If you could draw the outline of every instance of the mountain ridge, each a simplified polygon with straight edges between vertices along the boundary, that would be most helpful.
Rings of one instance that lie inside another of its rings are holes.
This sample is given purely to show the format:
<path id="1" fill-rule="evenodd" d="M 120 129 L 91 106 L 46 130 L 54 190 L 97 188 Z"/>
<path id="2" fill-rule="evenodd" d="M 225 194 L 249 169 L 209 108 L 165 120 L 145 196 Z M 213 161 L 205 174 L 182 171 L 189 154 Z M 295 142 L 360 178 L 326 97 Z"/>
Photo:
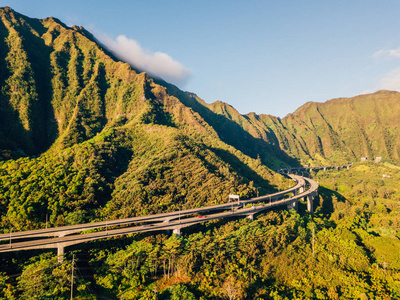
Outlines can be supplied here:
<path id="1" fill-rule="evenodd" d="M 236 121 L 241 118 L 238 114 L 231 120 L 235 121 L 251 134 L 268 142 L 267 133 L 273 132 L 275 136 L 274 141 L 279 148 L 289 154 L 300 159 L 302 164 L 341 163 L 352 161 L 359 161 L 360 157 L 367 157 L 372 158 L 380 156 L 390 160 L 398 161 L 400 157 L 398 133 L 398 118 L 400 118 L 400 92 L 380 90 L 374 93 L 347 98 L 337 98 L 322 102 L 307 102 L 295 111 L 282 118 L 264 114 L 258 115 L 254 113 L 243 115 L 241 121 Z M 246 118 L 251 120 L 251 124 L 243 125 Z M 375 118 L 368 118 L 374 114 Z"/>

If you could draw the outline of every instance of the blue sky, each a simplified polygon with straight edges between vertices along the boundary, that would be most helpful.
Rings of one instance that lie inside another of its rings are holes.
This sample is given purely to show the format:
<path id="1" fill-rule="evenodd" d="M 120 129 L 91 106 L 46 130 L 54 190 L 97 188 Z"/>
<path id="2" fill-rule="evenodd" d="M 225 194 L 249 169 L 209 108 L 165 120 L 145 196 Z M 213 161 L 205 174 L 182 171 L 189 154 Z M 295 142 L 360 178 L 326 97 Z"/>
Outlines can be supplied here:
<path id="1" fill-rule="evenodd" d="M 0 0 L 0 6 L 8 6 L 25 15 L 37 18 L 56 17 L 68 25 L 80 25 L 92 32 L 124 59 L 166 79 L 183 89 L 195 93 L 209 103 L 219 100 L 229 103 L 243 114 L 251 112 L 270 114 L 282 117 L 309 101 L 323 102 L 336 97 L 349 97 L 382 89 L 400 90 L 400 1 L 352 0 L 298 1 L 207 1 L 181 0 L 165 1 L 87 0 L 83 1 L 25 0 Z"/>

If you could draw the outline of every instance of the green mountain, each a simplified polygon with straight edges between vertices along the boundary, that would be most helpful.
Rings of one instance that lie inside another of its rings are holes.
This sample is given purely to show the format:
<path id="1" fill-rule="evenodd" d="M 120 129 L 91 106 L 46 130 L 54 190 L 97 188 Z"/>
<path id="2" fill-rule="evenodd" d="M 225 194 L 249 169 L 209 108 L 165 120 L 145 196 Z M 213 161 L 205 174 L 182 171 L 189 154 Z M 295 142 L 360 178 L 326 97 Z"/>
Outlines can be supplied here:
<path id="1" fill-rule="evenodd" d="M 293 132 L 293 137 L 286 150 L 290 150 L 296 157 L 301 157 L 305 162 L 308 157 L 318 161 L 320 157 L 331 162 L 359 161 L 361 157 L 367 157 L 371 160 L 378 156 L 391 160 L 400 161 L 400 130 L 399 126 L 400 114 L 400 92 L 380 91 L 373 94 L 354 97 L 330 100 L 325 103 L 307 103 L 294 113 L 289 115 L 282 120 L 283 126 Z M 281 134 L 280 139 L 284 140 L 285 136 Z"/>
<path id="2" fill-rule="evenodd" d="M 1 153 L 0 174 L 1 223 L 3 228 L 11 226 L 16 229 L 40 228 L 48 217 L 51 225 L 61 225 L 106 218 L 138 215 L 224 202 L 230 193 L 237 193 L 244 197 L 255 195 L 258 187 L 261 192 L 272 191 L 287 186 L 286 179 L 265 167 L 284 163 L 284 152 L 273 148 L 261 141 L 256 144 L 255 139 L 235 123 L 212 112 L 198 111 L 187 104 L 193 97 L 164 82 L 155 80 L 131 68 L 128 64 L 118 61 L 97 43 L 92 35 L 80 27 L 69 28 L 57 19 L 49 18 L 41 20 L 28 18 L 7 7 L 0 9 L 0 149 Z M 244 147 L 240 146 L 241 141 L 247 141 Z M 250 147 L 253 141 L 257 148 Z"/>
<path id="3" fill-rule="evenodd" d="M 397 92 L 381 91 L 374 94 L 331 100 L 325 103 L 307 103 L 293 113 L 282 119 L 268 115 L 247 114 L 242 116 L 231 106 L 222 102 L 208 104 L 194 94 L 181 91 L 176 87 L 160 80 L 153 80 L 144 73 L 139 73 L 126 64 L 117 61 L 99 45 L 91 34 L 81 27 L 69 28 L 57 19 L 51 18 L 40 20 L 25 17 L 8 8 L 3 8 L 0 12 L 1 19 L 0 30 L 0 84 L 1 88 L 0 125 L 0 158 L 6 159 L 29 155 L 38 155 L 50 149 L 63 149 L 90 139 L 103 130 L 118 125 L 149 122 L 193 131 L 220 140 L 272 168 L 277 168 L 284 165 L 308 164 L 334 163 L 357 161 L 362 157 L 381 156 L 390 160 L 399 160 L 399 131 L 397 121 L 400 109 Z"/>
<path id="4" fill-rule="evenodd" d="M 274 167 L 286 162 L 294 161 L 281 150 L 253 137 L 232 121 L 218 113 L 213 113 L 202 100 L 189 93 L 185 93 L 173 86 L 161 81 L 156 82 L 144 73 L 139 73 L 126 64 L 114 60 L 95 40 L 93 36 L 82 28 L 75 27 L 69 28 L 58 20 L 51 18 L 42 20 L 32 19 L 21 15 L 8 8 L 3 8 L 0 12 L 2 21 L 0 27 L 1 51 L 0 55 L 1 67 L 0 71 L 1 103 L 0 119 L 1 157 L 6 158 L 40 154 L 50 149 L 63 149 L 92 138 L 103 130 L 118 125 L 140 123 L 153 123 L 192 131 L 214 139 L 219 139 L 254 158 L 259 157 L 267 166 Z"/>
<path id="5" fill-rule="evenodd" d="M 304 164 L 313 165 L 343 163 L 359 161 L 362 156 L 373 160 L 377 157 L 382 157 L 388 160 L 400 161 L 400 93 L 391 91 L 379 91 L 373 94 L 361 95 L 356 97 L 335 99 L 322 103 L 308 102 L 294 112 L 281 119 L 270 115 L 258 115 L 253 113 L 242 116 L 232 109 L 227 110 L 225 105 L 212 104 L 208 106 L 214 111 L 235 122 L 255 138 L 259 139 L 284 151 L 290 157 L 296 157 Z"/>

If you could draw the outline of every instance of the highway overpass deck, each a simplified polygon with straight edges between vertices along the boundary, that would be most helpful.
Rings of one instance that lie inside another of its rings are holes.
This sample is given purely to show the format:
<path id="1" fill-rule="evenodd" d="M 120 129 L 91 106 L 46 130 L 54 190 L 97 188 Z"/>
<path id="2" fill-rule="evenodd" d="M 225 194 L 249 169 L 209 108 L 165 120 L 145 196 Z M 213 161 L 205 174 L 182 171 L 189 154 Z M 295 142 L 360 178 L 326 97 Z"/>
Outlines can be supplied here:
<path id="1" fill-rule="evenodd" d="M 294 179 L 298 182 L 296 186 L 287 190 L 273 194 L 241 201 L 223 204 L 214 206 L 162 214 L 133 218 L 126 222 L 120 222 L 125 219 L 110 221 L 106 224 L 103 222 L 97 222 L 96 228 L 90 225 L 94 223 L 80 224 L 79 231 L 84 231 L 105 226 L 105 230 L 59 237 L 36 239 L 13 243 L 14 236 L 12 234 L 10 243 L 0 245 L 0 252 L 6 252 L 23 250 L 57 248 L 60 255 L 64 253 L 64 248 L 73 245 L 95 240 L 136 233 L 166 230 L 173 230 L 180 233 L 180 229 L 211 220 L 244 216 L 252 216 L 267 209 L 283 205 L 289 205 L 303 198 L 315 196 L 319 185 L 313 180 L 294 175 Z M 108 228 L 117 225 L 134 223 L 132 219 L 138 222 L 143 222 L 143 220 L 156 222 L 157 223 L 120 228 Z M 211 212 L 223 209 L 227 211 L 213 213 L 208 215 L 187 217 L 188 215 L 203 212 Z M 278 198 L 289 193 L 294 193 L 302 187 L 303 191 L 291 197 L 282 199 Z M 269 200 L 269 202 L 249 207 L 243 207 L 247 204 L 252 204 Z M 33 233 L 30 235 L 25 235 L 25 238 L 39 237 Z M 304 189 L 306 181 L 309 187 L 307 190 Z M 179 216 L 173 220 L 166 218 Z M 69 228 L 62 228 L 64 232 L 69 230 Z"/>

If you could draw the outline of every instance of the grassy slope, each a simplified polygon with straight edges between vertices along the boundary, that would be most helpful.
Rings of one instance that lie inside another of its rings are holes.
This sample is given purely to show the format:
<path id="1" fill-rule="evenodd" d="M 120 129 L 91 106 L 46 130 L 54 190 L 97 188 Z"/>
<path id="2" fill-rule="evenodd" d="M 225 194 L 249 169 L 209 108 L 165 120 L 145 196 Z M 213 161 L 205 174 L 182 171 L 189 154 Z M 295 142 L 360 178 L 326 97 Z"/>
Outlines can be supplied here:
<path id="1" fill-rule="evenodd" d="M 0 164 L 2 211 L 2 228 L 12 227 L 18 230 L 44 227 L 45 215 L 49 214 L 49 225 L 57 225 L 72 224 L 87 221 L 138 215 L 175 210 L 183 207 L 185 202 L 187 208 L 225 202 L 229 193 L 238 193 L 245 197 L 255 195 L 255 186 L 262 187 L 261 192 L 271 191 L 286 184 L 281 176 L 273 175 L 269 169 L 232 148 L 207 145 L 195 137 L 187 137 L 177 130 L 158 125 L 139 126 L 135 125 L 129 128 L 124 127 L 108 130 L 88 141 L 61 151 L 56 155 L 45 154 L 37 158 L 23 158 L 16 160 L 9 160 Z"/>

